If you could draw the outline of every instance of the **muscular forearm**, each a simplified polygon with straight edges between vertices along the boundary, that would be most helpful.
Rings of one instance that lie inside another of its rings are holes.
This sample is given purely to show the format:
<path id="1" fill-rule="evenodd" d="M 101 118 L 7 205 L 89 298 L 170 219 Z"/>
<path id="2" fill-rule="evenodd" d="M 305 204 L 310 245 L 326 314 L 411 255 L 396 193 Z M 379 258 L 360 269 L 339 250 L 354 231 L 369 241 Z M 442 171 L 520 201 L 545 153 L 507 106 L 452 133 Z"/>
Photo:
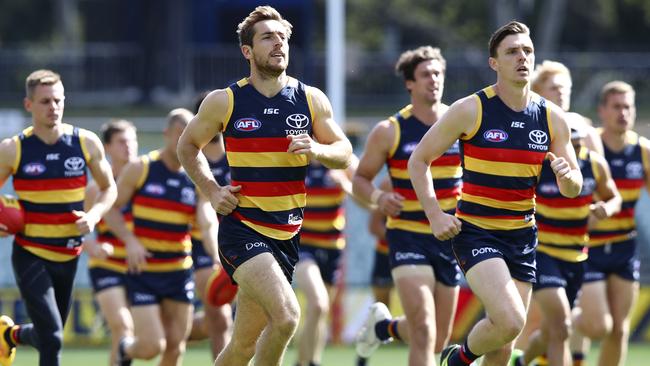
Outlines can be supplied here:
<path id="1" fill-rule="evenodd" d="M 442 212 L 436 197 L 432 181 L 432 177 L 429 168 L 430 164 L 424 161 L 412 158 L 408 162 L 408 172 L 414 189 L 427 217 L 429 218 Z"/>
<path id="2" fill-rule="evenodd" d="M 112 233 L 120 240 L 125 243 L 132 242 L 135 238 L 133 231 L 129 230 L 122 214 L 117 208 L 113 207 L 104 215 L 104 220 Z"/>
<path id="3" fill-rule="evenodd" d="M 313 157 L 330 169 L 344 169 L 348 167 L 351 162 L 352 148 L 348 140 L 341 140 L 328 145 L 320 144 L 320 151 Z"/>
<path id="4" fill-rule="evenodd" d="M 353 182 L 352 187 L 354 196 L 363 201 L 370 203 L 372 199 L 372 195 L 377 189 L 369 178 L 364 176 L 356 175 L 353 178 Z"/>
<path id="5" fill-rule="evenodd" d="M 117 197 L 117 189 L 115 184 L 111 184 L 106 188 L 99 191 L 96 197 L 92 206 L 88 211 L 87 214 L 97 218 L 97 221 L 108 212 L 115 202 Z"/>
<path id="6" fill-rule="evenodd" d="M 212 190 L 219 187 L 210 170 L 208 162 L 204 154 L 193 144 L 179 144 L 177 153 L 180 161 L 183 167 L 196 186 L 205 196 L 209 197 Z"/>
<path id="7" fill-rule="evenodd" d="M 576 169 L 572 169 L 571 174 L 566 178 L 557 178 L 557 182 L 561 194 L 566 197 L 571 198 L 577 197 L 580 193 L 582 186 L 583 179 L 580 170 Z"/>

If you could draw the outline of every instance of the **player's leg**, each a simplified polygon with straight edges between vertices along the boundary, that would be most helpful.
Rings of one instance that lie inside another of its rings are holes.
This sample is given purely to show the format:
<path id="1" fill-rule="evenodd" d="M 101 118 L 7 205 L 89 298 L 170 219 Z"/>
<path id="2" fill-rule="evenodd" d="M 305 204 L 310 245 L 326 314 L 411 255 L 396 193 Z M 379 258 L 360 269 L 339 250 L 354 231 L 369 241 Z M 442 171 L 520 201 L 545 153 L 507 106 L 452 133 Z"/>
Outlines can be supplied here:
<path id="1" fill-rule="evenodd" d="M 463 348 L 463 353 L 470 356 L 485 355 L 482 365 L 486 366 L 497 365 L 502 365 L 508 362 L 514 341 L 523 328 L 531 292 L 531 284 L 512 279 L 508 267 L 502 258 L 490 258 L 475 264 L 466 274 L 466 278 L 471 289 L 482 303 L 485 309 L 486 316 L 476 324 L 470 332 Z"/>
<path id="2" fill-rule="evenodd" d="M 178 301 L 170 299 L 164 299 L 160 305 L 162 322 L 165 334 L 166 346 L 161 356 L 159 363 L 160 366 L 174 366 L 182 364 L 182 358 L 186 348 L 186 340 L 191 328 L 193 307 L 189 302 Z"/>
<path id="3" fill-rule="evenodd" d="M 262 331 L 267 324 L 267 317 L 262 307 L 245 291 L 240 290 L 237 296 L 236 305 L 236 310 L 231 341 L 226 346 L 222 352 L 216 357 L 215 366 L 247 366 L 255 354 L 256 343 Z"/>
<path id="4" fill-rule="evenodd" d="M 122 341 L 123 351 L 126 359 L 144 359 L 149 360 L 154 358 L 166 350 L 166 345 L 165 332 L 161 318 L 161 308 L 159 304 L 151 304 L 132 306 L 131 311 L 134 323 L 134 338 L 127 337 L 127 342 Z"/>
<path id="5" fill-rule="evenodd" d="M 327 322 L 329 311 L 329 297 L 327 288 L 322 278 L 321 272 L 317 264 L 313 258 L 307 257 L 298 262 L 295 275 L 297 285 L 303 292 L 306 298 L 306 311 L 303 317 L 303 325 L 298 342 L 298 361 L 300 365 L 308 365 L 311 361 L 319 365 L 325 344 L 327 333 Z"/>
<path id="6" fill-rule="evenodd" d="M 576 328 L 583 336 L 597 340 L 601 339 L 611 332 L 612 326 L 612 319 L 607 298 L 607 286 L 605 281 L 591 281 L 583 284 L 579 298 L 580 309 L 579 314 L 574 320 Z"/>
<path id="7" fill-rule="evenodd" d="M 535 332 L 539 330 L 541 323 L 541 315 L 540 311 L 539 306 L 535 300 L 535 296 L 533 294 L 533 298 L 530 303 L 527 314 L 526 323 L 521 333 L 517 338 L 515 344 L 515 348 L 522 350 L 524 350 L 528 347 L 530 338 Z"/>
<path id="8" fill-rule="evenodd" d="M 431 266 L 421 265 L 405 265 L 394 268 L 392 272 L 405 315 L 407 326 L 405 338 L 409 345 L 409 365 L 428 365 L 434 363 L 434 347 L 436 336 L 436 313 L 433 293 L 436 282 L 433 271 Z M 402 338 L 398 331 L 394 336 Z M 378 323 L 377 327 L 382 326 Z"/>
<path id="9" fill-rule="evenodd" d="M 530 363 L 537 357 L 546 353 L 549 364 L 554 365 L 571 365 L 571 358 L 568 343 L 569 332 L 570 328 L 570 307 L 564 287 L 547 287 L 535 291 L 534 296 L 535 300 L 539 305 L 542 316 L 540 332 L 536 332 L 530 340 L 529 346 L 526 350 L 524 360 L 526 364 Z"/>
<path id="10" fill-rule="evenodd" d="M 111 350 L 110 359 L 111 365 L 115 365 L 118 349 L 119 341 L 124 337 L 133 336 L 133 320 L 130 312 L 128 308 L 126 291 L 123 286 L 114 286 L 101 290 L 95 294 L 95 299 L 99 305 L 100 310 L 104 318 L 111 333 Z"/>
<path id="11" fill-rule="evenodd" d="M 230 329 L 232 322 L 232 311 L 229 303 L 220 307 L 211 306 L 207 301 L 203 301 L 203 311 L 194 313 L 191 333 L 189 339 L 194 340 L 209 338 L 213 357 L 214 359 L 230 340 Z M 196 292 L 202 300 L 205 299 L 205 291 L 208 280 L 214 270 L 213 267 L 205 267 L 195 270 Z"/>
<path id="12" fill-rule="evenodd" d="M 434 290 L 434 296 L 436 315 L 436 338 L 434 348 L 434 353 L 439 354 L 448 343 L 452 333 L 453 327 L 453 321 L 455 316 L 460 288 L 459 286 L 451 286 L 444 284 L 440 281 L 437 281 Z"/>
<path id="13" fill-rule="evenodd" d="M 622 278 L 617 275 L 610 275 L 607 280 L 607 297 L 612 319 L 612 326 L 611 331 L 602 341 L 599 362 L 599 366 L 612 366 L 623 365 L 625 361 L 628 345 L 628 339 L 630 328 L 630 313 L 635 302 L 638 296 L 639 288 L 639 283 L 632 280 Z"/>
<path id="14" fill-rule="evenodd" d="M 63 339 L 63 328 L 71 304 L 72 292 L 77 263 L 77 259 L 67 262 L 53 262 L 42 259 L 30 253 L 21 247 L 14 245 L 12 257 L 12 262 L 17 283 L 32 323 L 12 327 L 14 338 L 17 344 L 28 344 L 39 350 L 39 365 L 59 365 L 59 362 Z"/>

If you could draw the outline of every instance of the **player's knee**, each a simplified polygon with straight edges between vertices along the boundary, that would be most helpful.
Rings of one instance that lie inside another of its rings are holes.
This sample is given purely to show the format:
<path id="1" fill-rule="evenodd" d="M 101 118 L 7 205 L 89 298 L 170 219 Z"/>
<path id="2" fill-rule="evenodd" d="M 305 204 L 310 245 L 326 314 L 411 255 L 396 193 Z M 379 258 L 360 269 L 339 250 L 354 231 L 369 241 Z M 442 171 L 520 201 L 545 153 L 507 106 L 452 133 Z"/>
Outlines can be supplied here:
<path id="1" fill-rule="evenodd" d="M 325 316 L 329 313 L 330 309 L 328 300 L 323 298 L 324 299 L 318 299 L 311 304 L 310 305 L 310 309 L 313 313 L 314 315 L 318 317 Z"/>
<path id="2" fill-rule="evenodd" d="M 622 322 L 613 322 L 612 328 L 610 332 L 610 337 L 612 337 L 616 339 L 621 339 L 626 338 L 629 334 L 629 322 L 624 321 Z"/>
<path id="3" fill-rule="evenodd" d="M 234 354 L 240 355 L 242 357 L 247 360 L 251 360 L 255 354 L 256 346 L 256 339 L 238 339 L 233 337 L 230 342 L 229 347 L 231 347 Z"/>
<path id="4" fill-rule="evenodd" d="M 516 339 L 523 329 L 525 324 L 525 314 L 523 314 L 518 311 L 513 311 L 509 313 L 505 317 L 495 324 L 498 330 L 498 333 L 504 343 L 508 343 Z"/>
<path id="5" fill-rule="evenodd" d="M 558 319 L 549 322 L 546 326 L 546 332 L 545 332 L 548 336 L 548 340 L 564 341 L 569 338 L 570 334 L 571 327 L 571 323 L 569 319 Z"/>
<path id="6" fill-rule="evenodd" d="M 145 340 L 141 342 L 139 341 L 137 345 L 139 358 L 149 360 L 154 358 L 165 351 L 167 347 L 167 341 L 163 338 L 157 339 Z"/>
<path id="7" fill-rule="evenodd" d="M 39 351 L 46 357 L 52 357 L 57 355 L 61 351 L 63 343 L 63 332 L 60 330 L 51 333 L 48 337 L 44 337 L 43 341 L 39 345 Z"/>
<path id="8" fill-rule="evenodd" d="M 409 324 L 411 342 L 419 346 L 426 347 L 426 345 L 431 344 L 435 335 L 434 326 L 430 321 L 425 320 L 418 323 L 411 327 L 411 324 Z"/>
<path id="9" fill-rule="evenodd" d="M 613 324 L 612 319 L 610 315 L 606 315 L 598 318 L 589 319 L 589 320 L 581 322 L 579 329 L 581 333 L 590 338 L 595 340 L 601 339 L 605 337 L 612 332 Z"/>
<path id="10" fill-rule="evenodd" d="M 175 358 L 177 358 L 186 351 L 186 342 L 183 340 L 179 341 L 173 340 L 175 341 L 168 340 L 164 351 L 166 355 L 171 356 Z"/>

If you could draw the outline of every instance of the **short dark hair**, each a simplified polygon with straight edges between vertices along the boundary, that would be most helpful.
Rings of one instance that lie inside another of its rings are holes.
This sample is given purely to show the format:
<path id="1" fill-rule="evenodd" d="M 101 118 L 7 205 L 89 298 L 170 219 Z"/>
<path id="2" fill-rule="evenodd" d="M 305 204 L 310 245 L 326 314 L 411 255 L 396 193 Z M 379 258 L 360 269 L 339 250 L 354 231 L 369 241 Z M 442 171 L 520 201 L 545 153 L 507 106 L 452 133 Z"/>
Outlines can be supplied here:
<path id="1" fill-rule="evenodd" d="M 530 31 L 528 27 L 523 23 L 513 20 L 496 30 L 492 35 L 489 41 L 489 53 L 490 57 L 497 57 L 497 49 L 503 39 L 509 35 L 518 34 L 526 34 L 530 35 Z"/>
<path id="2" fill-rule="evenodd" d="M 251 46 L 253 45 L 253 38 L 255 34 L 254 27 L 256 23 L 267 20 L 275 20 L 281 23 L 285 27 L 287 39 L 292 35 L 292 27 L 291 23 L 284 19 L 277 10 L 270 6 L 258 6 L 240 23 L 238 25 L 237 30 L 240 46 L 246 45 Z"/>
<path id="3" fill-rule="evenodd" d="M 436 60 L 440 62 L 445 70 L 446 68 L 446 61 L 442 55 L 440 49 L 429 46 L 421 46 L 421 47 L 403 52 L 400 56 L 395 66 L 395 70 L 396 74 L 400 75 L 406 80 L 414 80 L 414 71 L 421 62 L 432 60 Z"/>
<path id="4" fill-rule="evenodd" d="M 113 119 L 103 124 L 100 128 L 100 133 L 102 140 L 104 144 L 109 144 L 111 141 L 113 136 L 118 133 L 121 133 L 131 128 L 134 132 L 138 132 L 135 126 L 132 122 L 122 119 Z"/>

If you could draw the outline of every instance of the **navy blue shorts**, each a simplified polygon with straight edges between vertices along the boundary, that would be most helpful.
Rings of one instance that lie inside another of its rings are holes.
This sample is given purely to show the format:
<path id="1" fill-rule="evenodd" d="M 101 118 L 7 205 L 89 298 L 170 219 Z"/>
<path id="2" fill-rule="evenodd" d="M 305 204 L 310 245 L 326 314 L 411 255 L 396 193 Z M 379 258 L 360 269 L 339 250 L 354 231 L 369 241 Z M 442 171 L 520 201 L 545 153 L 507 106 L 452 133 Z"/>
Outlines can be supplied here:
<path id="1" fill-rule="evenodd" d="M 298 249 L 300 240 L 299 235 L 287 240 L 279 240 L 267 237 L 259 233 L 235 219 L 229 216 L 224 216 L 220 222 L 218 238 L 219 246 L 219 254 L 222 265 L 234 283 L 233 274 L 238 267 L 245 262 L 253 257 L 263 253 L 271 253 L 279 264 L 289 283 L 292 282 L 295 266 L 299 258 Z"/>
<path id="2" fill-rule="evenodd" d="M 299 257 L 301 261 L 311 259 L 316 263 L 320 271 L 324 283 L 328 285 L 332 285 L 336 283 L 340 276 L 340 268 L 339 268 L 342 250 L 338 249 L 331 249 L 305 245 L 301 245 L 299 251 Z"/>
<path id="3" fill-rule="evenodd" d="M 126 274 L 104 268 L 98 267 L 89 268 L 89 275 L 93 289 L 95 293 L 99 293 L 101 291 L 109 288 L 118 286 L 122 287 L 126 287 Z"/>
<path id="4" fill-rule="evenodd" d="M 194 296 L 194 286 L 193 273 L 191 269 L 169 272 L 143 272 L 139 274 L 126 274 L 127 293 L 131 306 L 138 306 L 156 304 L 160 304 L 163 299 L 169 299 L 181 302 L 192 303 Z"/>
<path id="5" fill-rule="evenodd" d="M 193 269 L 196 271 L 200 269 L 207 268 L 211 268 L 214 264 L 212 257 L 208 254 L 204 247 L 203 242 L 194 238 L 191 239 L 192 245 L 192 251 Z"/>
<path id="6" fill-rule="evenodd" d="M 592 282 L 605 280 L 609 275 L 616 275 L 630 281 L 639 281 L 639 272 L 640 262 L 638 256 L 636 241 L 635 239 L 630 239 L 625 241 L 613 244 L 608 244 L 589 248 L 584 282 Z"/>
<path id="7" fill-rule="evenodd" d="M 438 240 L 431 234 L 423 234 L 397 229 L 387 229 L 386 233 L 386 237 L 389 247 L 389 259 L 391 270 L 402 265 L 428 265 L 432 267 L 435 275 L 436 280 L 448 286 L 457 286 L 461 278 L 460 270 L 451 249 L 451 245 L 450 241 L 446 241 L 442 242 Z"/>
<path id="8" fill-rule="evenodd" d="M 585 262 L 571 262 L 560 259 L 539 251 L 536 253 L 537 269 L 537 274 L 536 276 L 537 282 L 533 284 L 533 291 L 540 290 L 546 288 L 564 288 L 571 308 L 573 308 L 575 300 L 583 282 L 585 266 Z"/>
<path id="9" fill-rule="evenodd" d="M 462 220 L 461 232 L 452 239 L 452 247 L 461 269 L 466 273 L 473 266 L 483 261 L 493 258 L 500 258 L 504 260 L 510 272 L 511 277 L 518 280 L 531 283 L 536 283 L 536 272 L 535 251 L 537 244 L 537 227 L 508 230 L 486 230 Z"/>
<path id="10" fill-rule="evenodd" d="M 393 287 L 393 282 L 389 260 L 389 255 L 381 252 L 375 249 L 375 257 L 374 264 L 371 281 L 372 285 L 378 287 Z"/>

